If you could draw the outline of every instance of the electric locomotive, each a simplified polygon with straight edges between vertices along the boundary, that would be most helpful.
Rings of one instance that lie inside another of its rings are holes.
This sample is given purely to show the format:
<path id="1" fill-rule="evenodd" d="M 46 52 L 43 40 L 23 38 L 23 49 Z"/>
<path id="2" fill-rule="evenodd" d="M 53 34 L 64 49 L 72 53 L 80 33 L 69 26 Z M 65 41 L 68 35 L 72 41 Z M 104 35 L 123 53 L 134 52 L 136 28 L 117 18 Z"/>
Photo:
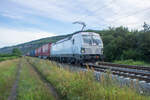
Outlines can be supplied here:
<path id="1" fill-rule="evenodd" d="M 102 60 L 103 56 L 103 43 L 101 38 L 99 34 L 92 32 L 86 32 L 80 31 L 75 33 L 70 36 L 66 37 L 66 38 L 59 41 L 55 43 L 52 43 L 50 55 L 50 58 L 53 60 L 58 60 L 62 62 L 80 63 L 89 62 L 94 62 Z"/>

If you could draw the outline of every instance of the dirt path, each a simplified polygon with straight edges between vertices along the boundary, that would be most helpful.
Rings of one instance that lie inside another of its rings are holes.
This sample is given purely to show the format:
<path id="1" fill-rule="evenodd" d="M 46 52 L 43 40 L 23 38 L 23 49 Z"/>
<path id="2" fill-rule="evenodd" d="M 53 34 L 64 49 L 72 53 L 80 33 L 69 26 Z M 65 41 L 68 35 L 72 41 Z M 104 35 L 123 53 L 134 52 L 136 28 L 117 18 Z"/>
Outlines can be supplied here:
<path id="1" fill-rule="evenodd" d="M 21 67 L 21 61 L 19 61 L 16 75 L 16 79 L 11 90 L 11 93 L 9 97 L 8 96 L 8 100 L 16 100 L 17 94 L 18 83 L 20 75 Z"/>
<path id="2" fill-rule="evenodd" d="M 57 91 L 53 86 L 45 77 L 46 76 L 42 76 L 44 75 L 40 72 L 38 70 L 34 65 L 27 60 L 28 63 L 32 66 L 34 70 L 42 81 L 46 84 L 47 87 L 55 98 L 55 100 L 62 100 L 60 95 L 59 95 Z"/>

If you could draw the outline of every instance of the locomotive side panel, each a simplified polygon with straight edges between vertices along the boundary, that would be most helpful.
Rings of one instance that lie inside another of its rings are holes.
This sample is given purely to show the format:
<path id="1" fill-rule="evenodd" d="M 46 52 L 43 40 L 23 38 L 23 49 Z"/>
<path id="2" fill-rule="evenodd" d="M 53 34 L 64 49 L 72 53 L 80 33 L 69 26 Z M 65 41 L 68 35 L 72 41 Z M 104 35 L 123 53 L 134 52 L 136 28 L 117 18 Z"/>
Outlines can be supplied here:
<path id="1" fill-rule="evenodd" d="M 76 55 L 80 55 L 81 54 L 80 50 L 81 52 L 82 40 L 81 34 L 76 34 L 72 36 L 72 43 L 73 41 L 72 45 L 73 49 L 72 47 L 73 51 L 73 54 Z"/>
<path id="2" fill-rule="evenodd" d="M 67 38 L 61 41 L 56 42 L 58 43 L 52 44 L 51 52 L 51 56 L 54 57 L 71 57 L 73 53 L 72 46 L 72 40 Z"/>

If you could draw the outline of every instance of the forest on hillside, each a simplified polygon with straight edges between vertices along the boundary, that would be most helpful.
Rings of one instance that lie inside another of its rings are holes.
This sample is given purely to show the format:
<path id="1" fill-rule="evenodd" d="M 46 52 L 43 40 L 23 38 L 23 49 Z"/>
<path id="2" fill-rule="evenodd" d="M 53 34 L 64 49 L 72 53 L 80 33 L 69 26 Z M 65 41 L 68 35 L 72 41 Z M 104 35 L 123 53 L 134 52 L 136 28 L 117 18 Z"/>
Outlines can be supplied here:
<path id="1" fill-rule="evenodd" d="M 127 28 L 121 26 L 121 27 L 114 28 L 110 27 L 106 30 L 98 31 L 90 30 L 88 31 L 93 31 L 99 33 L 101 36 L 104 43 L 104 57 L 105 61 L 123 60 L 131 59 L 133 60 L 148 61 L 146 62 L 150 61 L 150 25 L 144 23 L 143 28 L 143 30 L 130 30 Z"/>

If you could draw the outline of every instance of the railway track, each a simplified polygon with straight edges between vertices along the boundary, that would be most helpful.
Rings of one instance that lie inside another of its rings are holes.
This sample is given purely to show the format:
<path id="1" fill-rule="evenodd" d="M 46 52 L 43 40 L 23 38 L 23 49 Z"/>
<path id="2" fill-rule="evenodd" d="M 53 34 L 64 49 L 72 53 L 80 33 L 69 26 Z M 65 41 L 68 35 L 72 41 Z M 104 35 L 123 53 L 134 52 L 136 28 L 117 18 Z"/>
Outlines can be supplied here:
<path id="1" fill-rule="evenodd" d="M 150 67 L 136 66 L 125 65 L 115 64 L 103 62 L 101 62 L 97 64 L 87 63 L 82 65 L 86 66 L 84 67 L 89 66 L 91 69 L 92 67 L 95 71 L 104 72 L 106 73 L 109 69 L 113 75 L 123 76 L 124 77 L 128 77 L 132 79 L 138 79 L 139 81 L 143 81 L 149 83 L 150 83 Z"/>
<path id="2" fill-rule="evenodd" d="M 125 68 L 134 69 L 141 70 L 150 71 L 150 67 L 137 66 L 133 65 L 135 66 L 131 65 L 129 65 L 117 64 L 105 62 L 100 62 L 97 64 L 107 66 L 118 67 Z"/>

